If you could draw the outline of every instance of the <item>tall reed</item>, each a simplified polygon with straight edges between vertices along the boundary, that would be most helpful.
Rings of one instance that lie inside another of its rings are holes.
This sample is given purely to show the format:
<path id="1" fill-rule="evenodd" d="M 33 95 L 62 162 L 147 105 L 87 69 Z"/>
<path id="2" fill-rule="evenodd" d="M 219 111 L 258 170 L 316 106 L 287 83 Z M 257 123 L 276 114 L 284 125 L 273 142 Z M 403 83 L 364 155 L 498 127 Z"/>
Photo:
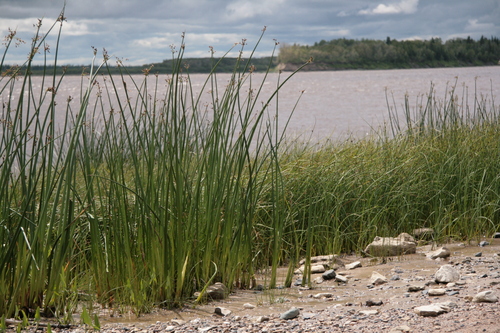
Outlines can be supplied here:
<path id="1" fill-rule="evenodd" d="M 1 152 L 2 201 L 2 218 L 0 236 L 4 249 L 0 257 L 0 294 L 6 301 L 0 308 L 0 313 L 11 317 L 21 309 L 30 313 L 39 308 L 68 320 L 81 295 L 109 306 L 131 306 L 136 313 L 148 311 L 153 306 L 177 307 L 211 283 L 221 281 L 230 286 L 251 287 L 260 244 L 254 244 L 256 214 L 261 208 L 263 190 L 273 196 L 274 205 L 280 204 L 283 193 L 277 156 L 284 137 L 277 126 L 277 112 L 269 111 L 288 76 L 259 104 L 272 62 L 261 82 L 254 82 L 252 60 L 254 48 L 247 59 L 243 58 L 246 42 L 241 43 L 240 55 L 228 82 L 219 82 L 216 62 L 200 91 L 193 91 L 188 70 L 183 64 L 184 44 L 172 52 L 173 66 L 166 79 L 146 68 L 141 82 L 128 74 L 125 66 L 119 61 L 120 76 L 111 75 L 108 55 L 104 51 L 102 64 L 92 66 L 89 73 L 82 77 L 81 95 L 75 110 L 73 98 L 68 98 L 66 106 L 57 105 L 54 99 L 65 78 L 54 71 L 42 77 L 42 89 L 39 97 L 34 94 L 30 66 L 38 51 L 44 50 L 44 38 L 36 34 L 31 47 L 32 53 L 27 62 L 14 73 L 4 73 L 2 91 L 10 96 L 3 109 Z M 275 215 L 264 222 L 273 232 L 274 253 L 280 253 L 283 219 Z M 62 111 L 67 115 L 57 131 L 55 115 Z M 281 260 L 277 257 L 271 261 L 274 273 Z M 21 92 L 15 105 L 15 88 L 21 83 Z M 124 99 L 117 93 L 121 88 L 127 93 Z M 63 25 L 64 17 L 62 12 L 57 24 Z M 54 68 L 57 63 L 57 47 Z"/>

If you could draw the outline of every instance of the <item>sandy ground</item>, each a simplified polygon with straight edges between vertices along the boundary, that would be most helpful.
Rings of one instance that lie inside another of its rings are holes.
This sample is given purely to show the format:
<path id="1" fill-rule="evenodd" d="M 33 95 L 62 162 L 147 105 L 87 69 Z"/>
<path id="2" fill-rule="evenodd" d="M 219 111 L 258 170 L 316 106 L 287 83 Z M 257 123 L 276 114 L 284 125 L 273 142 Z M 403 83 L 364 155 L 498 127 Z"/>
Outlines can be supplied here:
<path id="1" fill-rule="evenodd" d="M 175 311 L 159 310 L 139 318 L 125 315 L 101 316 L 101 331 L 106 332 L 273 332 L 482 332 L 500 332 L 500 303 L 477 303 L 470 300 L 481 291 L 490 290 L 500 299 L 500 239 L 486 239 L 491 244 L 480 248 L 476 243 L 443 245 L 450 249 L 451 257 L 446 260 L 430 260 L 424 255 L 433 249 L 430 245 L 418 247 L 417 254 L 381 259 L 361 258 L 349 255 L 340 259 L 345 263 L 361 261 L 362 267 L 347 271 L 340 266 L 337 271 L 347 275 L 349 279 L 345 284 L 330 280 L 319 284 L 313 283 L 312 289 L 296 286 L 291 288 L 257 291 L 235 291 L 227 299 L 192 308 Z M 444 264 L 452 264 L 459 272 L 461 277 L 458 283 L 450 285 L 433 285 L 435 272 Z M 434 317 L 425 317 L 417 314 L 413 309 L 425 304 L 452 302 L 450 311 Z M 369 280 L 373 270 L 389 278 L 387 283 L 376 286 L 370 285 Z M 279 319 L 280 315 L 294 306 L 301 311 L 297 317 L 289 320 Z M 437 288 L 446 289 L 444 296 L 428 296 L 428 290 Z M 85 332 L 85 326 L 77 326 L 66 329 L 52 329 L 58 331 Z M 228 316 L 220 316 L 214 312 L 218 306 L 232 311 Z M 410 292 L 409 286 L 423 287 L 422 291 Z M 317 297 L 319 293 L 332 294 L 327 297 Z M 377 310 L 375 314 L 363 312 L 367 310 Z M 255 308 L 247 308 L 246 304 L 253 304 Z M 381 305 L 367 306 L 370 302 Z"/>

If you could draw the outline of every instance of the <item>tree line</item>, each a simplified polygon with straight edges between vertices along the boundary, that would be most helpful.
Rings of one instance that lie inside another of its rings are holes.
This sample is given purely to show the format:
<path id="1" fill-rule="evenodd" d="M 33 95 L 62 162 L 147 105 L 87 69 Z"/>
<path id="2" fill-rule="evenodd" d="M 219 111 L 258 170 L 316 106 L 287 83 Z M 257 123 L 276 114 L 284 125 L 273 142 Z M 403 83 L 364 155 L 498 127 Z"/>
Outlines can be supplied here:
<path id="1" fill-rule="evenodd" d="M 329 41 L 322 40 L 311 45 L 285 44 L 280 47 L 277 58 L 265 57 L 251 59 L 252 70 L 259 71 L 265 71 L 280 64 L 279 69 L 294 69 L 313 58 L 313 63 L 303 69 L 308 70 L 366 69 L 414 68 L 429 67 L 450 67 L 500 65 L 500 39 L 496 37 L 487 38 L 483 36 L 479 40 L 475 40 L 470 37 L 450 39 L 444 42 L 439 38 L 433 38 L 429 40 L 408 40 L 400 41 L 387 37 L 385 41 L 365 39 L 358 40 L 342 38 Z M 156 74 L 167 74 L 172 72 L 173 68 L 180 68 L 183 72 L 196 73 L 209 73 L 217 63 L 216 72 L 232 72 L 238 58 L 207 58 L 168 59 L 159 63 L 147 64 L 140 66 L 126 66 L 126 72 L 133 74 L 147 73 Z M 55 71 L 69 75 L 80 75 L 88 71 L 88 67 L 78 66 L 59 66 Z M 31 74 L 38 75 L 54 71 L 53 66 L 32 66 L 30 70 Z M 112 66 L 107 69 L 111 74 L 117 74 L 125 69 L 117 66 Z M 4 74 L 9 72 L 9 66 L 6 66 Z M 181 61 L 180 67 L 177 61 Z"/>
<path id="2" fill-rule="evenodd" d="M 444 42 L 439 38 L 433 38 L 429 40 L 406 40 L 400 41 L 387 37 L 386 41 L 365 39 L 358 40 L 342 38 L 329 41 L 322 40 L 312 45 L 285 44 L 280 47 L 278 59 L 280 63 L 289 64 L 298 64 L 306 62 L 312 57 L 315 64 L 322 64 L 322 69 L 381 68 L 404 68 L 437 67 L 480 66 L 500 64 L 500 40 L 496 37 L 487 38 L 483 36 L 477 41 L 470 37 L 451 39 Z"/>

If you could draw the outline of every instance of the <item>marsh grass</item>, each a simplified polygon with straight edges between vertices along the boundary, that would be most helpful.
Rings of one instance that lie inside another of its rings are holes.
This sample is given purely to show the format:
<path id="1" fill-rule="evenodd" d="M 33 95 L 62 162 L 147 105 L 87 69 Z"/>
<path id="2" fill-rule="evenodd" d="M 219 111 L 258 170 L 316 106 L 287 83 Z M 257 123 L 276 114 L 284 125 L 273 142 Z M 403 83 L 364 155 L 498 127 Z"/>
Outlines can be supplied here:
<path id="1" fill-rule="evenodd" d="M 100 62 L 95 49 L 92 68 L 82 78 L 80 96 L 60 105 L 54 100 L 64 80 L 64 73 L 45 72 L 40 91 L 34 90 L 30 66 L 36 56 L 47 60 L 45 37 L 38 31 L 33 39 L 29 58 L 22 67 L 8 69 L 0 62 L 0 93 L 10 97 L 3 101 L 0 146 L 1 165 L 0 268 L 0 312 L 3 318 L 28 314 L 56 315 L 62 321 L 70 321 L 77 306 L 86 310 L 88 323 L 96 305 L 118 309 L 130 308 L 138 315 L 157 307 L 174 307 L 202 301 L 207 286 L 219 280 L 231 288 L 253 288 L 255 271 L 262 269 L 269 271 L 268 289 L 278 286 L 277 266 L 289 264 L 284 286 L 291 286 L 294 265 L 305 256 L 362 250 L 375 236 L 391 236 L 420 227 L 433 227 L 440 242 L 450 238 L 467 240 L 490 234 L 498 227 L 500 174 L 497 108 L 492 99 L 476 97 L 471 108 L 452 91 L 440 101 L 432 90 L 412 108 L 407 97 L 403 125 L 392 111 L 390 126 L 377 136 L 367 139 L 317 145 L 286 142 L 280 124 L 278 98 L 279 92 L 290 76 L 281 78 L 271 94 L 264 94 L 264 85 L 272 64 L 261 82 L 254 82 L 252 62 L 253 49 L 245 60 L 241 55 L 228 82 L 220 82 L 214 66 L 200 91 L 193 91 L 188 70 L 182 63 L 184 44 L 172 52 L 172 69 L 165 80 L 148 68 L 139 82 L 127 73 L 127 68 L 119 61 L 120 75 L 111 75 L 107 53 Z M 15 39 L 14 32 L 6 40 L 5 56 Z M 311 284 L 310 271 L 305 270 L 302 283 Z M 50 30 L 63 27 L 63 13 Z M 63 123 L 57 123 L 56 114 L 64 113 Z M 246 51 L 245 40 L 239 46 L 242 56 Z M 54 58 L 51 69 L 57 66 L 57 44 Z M 126 98 L 119 98 L 119 89 L 126 90 Z M 21 93 L 15 98 L 14 90 L 21 85 Z M 198 298 L 192 297 L 195 291 L 202 292 Z"/>

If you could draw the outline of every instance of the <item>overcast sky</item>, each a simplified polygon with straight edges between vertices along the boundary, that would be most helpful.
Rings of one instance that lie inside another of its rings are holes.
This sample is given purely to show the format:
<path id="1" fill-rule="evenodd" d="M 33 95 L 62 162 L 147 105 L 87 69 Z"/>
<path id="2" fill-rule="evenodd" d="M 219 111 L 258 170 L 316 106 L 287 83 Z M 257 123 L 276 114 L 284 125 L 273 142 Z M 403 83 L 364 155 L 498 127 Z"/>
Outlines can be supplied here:
<path id="1" fill-rule="evenodd" d="M 105 47 L 111 57 L 127 60 L 126 64 L 137 65 L 161 61 L 171 57 L 171 45 L 180 46 L 181 34 L 185 32 L 185 57 L 210 57 L 209 46 L 213 47 L 217 55 L 222 55 L 242 39 L 247 39 L 248 48 L 253 48 L 264 26 L 268 28 L 257 50 L 257 56 L 269 56 L 275 44 L 274 39 L 281 43 L 311 45 L 318 41 L 341 38 L 386 40 L 387 35 L 393 39 L 429 39 L 437 36 L 445 40 L 457 37 L 500 37 L 500 0 L 174 0 L 66 0 L 65 21 L 63 25 L 61 45 L 58 57 L 61 64 L 89 64 L 92 58 L 92 46 L 100 49 L 99 54 Z M 47 30 L 57 17 L 64 4 L 64 0 L 0 0 L 0 31 L 3 37 L 9 33 L 9 28 L 17 31 L 17 36 L 29 42 L 34 33 L 37 19 L 43 18 L 42 32 Z M 22 63 L 29 50 L 22 45 L 9 51 L 6 63 Z M 52 47 L 56 42 L 51 38 L 48 43 Z"/>

